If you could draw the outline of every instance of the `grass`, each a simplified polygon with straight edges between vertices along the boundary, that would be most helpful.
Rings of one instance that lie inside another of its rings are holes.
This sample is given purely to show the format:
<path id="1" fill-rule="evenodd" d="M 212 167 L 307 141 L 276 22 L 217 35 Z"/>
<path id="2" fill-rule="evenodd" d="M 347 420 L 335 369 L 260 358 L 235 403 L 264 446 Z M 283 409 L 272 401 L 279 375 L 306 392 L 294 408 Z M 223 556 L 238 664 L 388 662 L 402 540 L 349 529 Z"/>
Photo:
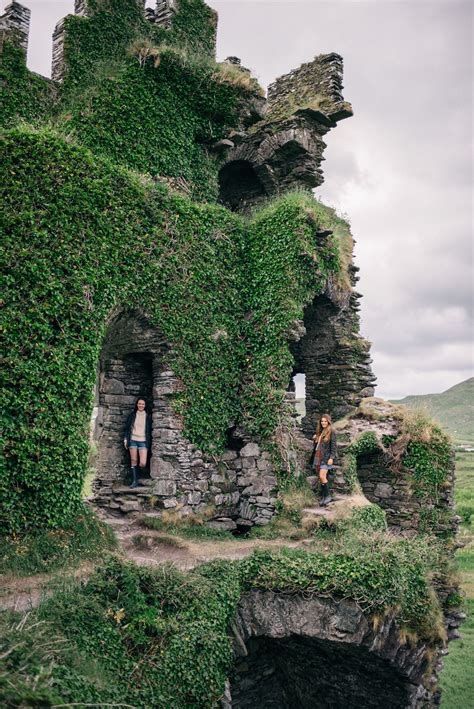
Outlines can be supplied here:
<path id="1" fill-rule="evenodd" d="M 68 528 L 63 528 L 37 534 L 17 536 L 10 536 L 1 540 L 0 569 L 0 574 L 13 574 L 19 576 L 24 576 L 53 571 L 76 566 L 83 560 L 90 560 L 101 558 L 106 550 L 112 550 L 116 545 L 116 540 L 110 527 L 101 522 L 91 510 L 84 506 L 83 511 L 76 517 Z"/>
<path id="2" fill-rule="evenodd" d="M 195 515 L 191 515 L 180 517 L 178 514 L 165 512 L 162 517 L 150 517 L 146 516 L 141 519 L 141 523 L 145 528 L 158 531 L 163 532 L 173 538 L 179 537 L 184 538 L 201 540 L 205 539 L 212 540 L 230 541 L 238 539 L 228 531 L 217 530 L 206 526 L 202 517 Z"/>
<path id="3" fill-rule="evenodd" d="M 458 451 L 456 455 L 456 487 L 455 492 L 457 513 L 462 517 L 460 533 L 461 539 L 466 542 L 466 546 L 457 552 L 457 559 L 461 576 L 462 589 L 465 595 L 465 604 L 464 611 L 468 617 L 460 629 L 461 639 L 451 643 L 449 647 L 449 654 L 445 660 L 445 667 L 441 675 L 442 699 L 442 709 L 455 709 L 474 706 L 474 676 L 472 670 L 472 659 L 474 655 L 474 531 L 473 527 L 474 517 L 474 453 L 467 453 Z"/>

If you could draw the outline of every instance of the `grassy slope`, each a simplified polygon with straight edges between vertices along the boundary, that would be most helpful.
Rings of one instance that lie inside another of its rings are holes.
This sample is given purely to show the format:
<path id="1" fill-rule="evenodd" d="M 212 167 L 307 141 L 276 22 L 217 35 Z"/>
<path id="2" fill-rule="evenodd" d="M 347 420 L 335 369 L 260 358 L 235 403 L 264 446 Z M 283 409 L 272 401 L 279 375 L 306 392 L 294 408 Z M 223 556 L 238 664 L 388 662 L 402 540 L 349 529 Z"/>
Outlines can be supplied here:
<path id="1" fill-rule="evenodd" d="M 442 700 L 442 709 L 455 709 L 474 706 L 474 677 L 471 663 L 474 656 L 474 531 L 473 527 L 474 517 L 474 453 L 468 453 L 458 452 L 456 458 L 456 507 L 463 520 L 460 533 L 461 538 L 467 542 L 466 546 L 457 553 L 457 558 L 461 575 L 462 587 L 466 597 L 465 608 L 468 617 L 461 629 L 462 638 L 450 644 L 450 651 L 445 661 L 445 667 L 441 676 L 441 685 L 443 689 Z"/>
<path id="2" fill-rule="evenodd" d="M 465 611 L 468 617 L 461 629 L 462 639 L 450 644 L 450 648 L 441 677 L 441 685 L 443 689 L 442 700 L 442 709 L 455 709 L 474 706 L 474 677 L 471 665 L 474 654 L 474 470 L 474 454 L 458 450 L 456 457 L 456 511 L 462 518 L 460 537 L 467 545 L 457 553 L 463 591 L 465 595 Z M 439 394 L 419 395 L 408 396 L 392 403 L 403 404 L 410 408 L 425 408 L 430 415 L 441 423 L 444 428 L 451 434 L 456 444 L 474 444 L 474 378 L 470 378 Z"/>
<path id="3" fill-rule="evenodd" d="M 424 407 L 433 418 L 440 422 L 445 429 L 450 433 L 457 442 L 469 443 L 474 441 L 474 376 L 441 393 L 435 394 L 408 396 L 401 400 L 393 401 L 393 403 L 406 405 L 410 408 Z"/>

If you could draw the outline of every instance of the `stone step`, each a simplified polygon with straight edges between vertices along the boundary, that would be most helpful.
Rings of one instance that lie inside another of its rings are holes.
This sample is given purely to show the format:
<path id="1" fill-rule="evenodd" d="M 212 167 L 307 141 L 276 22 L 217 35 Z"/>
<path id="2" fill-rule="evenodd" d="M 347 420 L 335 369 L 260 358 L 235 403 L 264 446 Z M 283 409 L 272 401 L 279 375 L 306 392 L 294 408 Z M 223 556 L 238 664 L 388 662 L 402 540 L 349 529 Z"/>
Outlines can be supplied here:
<path id="1" fill-rule="evenodd" d="M 153 494 L 153 485 L 140 485 L 134 488 L 128 486 L 122 485 L 124 486 L 114 486 L 112 490 L 114 495 L 136 495 Z"/>

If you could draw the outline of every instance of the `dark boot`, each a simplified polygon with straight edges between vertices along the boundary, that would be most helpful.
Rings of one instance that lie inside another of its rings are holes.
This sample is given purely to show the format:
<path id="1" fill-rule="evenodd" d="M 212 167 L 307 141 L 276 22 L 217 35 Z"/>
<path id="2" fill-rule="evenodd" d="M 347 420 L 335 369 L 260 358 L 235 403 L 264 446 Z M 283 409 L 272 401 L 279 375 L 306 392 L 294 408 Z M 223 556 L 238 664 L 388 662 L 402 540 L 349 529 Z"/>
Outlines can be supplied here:
<path id="1" fill-rule="evenodd" d="M 138 486 L 138 482 L 137 467 L 135 466 L 131 466 L 132 476 L 132 483 L 130 484 L 130 488 L 135 488 Z"/>
<path id="2" fill-rule="evenodd" d="M 321 482 L 320 487 L 320 506 L 324 506 L 325 505 L 325 501 L 327 497 L 328 493 L 328 485 Z"/>

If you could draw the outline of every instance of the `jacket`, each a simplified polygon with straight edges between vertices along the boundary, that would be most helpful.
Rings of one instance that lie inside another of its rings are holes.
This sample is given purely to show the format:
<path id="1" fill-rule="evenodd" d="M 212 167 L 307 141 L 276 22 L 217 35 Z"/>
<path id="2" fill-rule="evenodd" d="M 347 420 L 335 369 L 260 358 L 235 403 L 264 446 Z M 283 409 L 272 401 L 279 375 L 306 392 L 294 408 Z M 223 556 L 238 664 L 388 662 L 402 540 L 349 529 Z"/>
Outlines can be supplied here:
<path id="1" fill-rule="evenodd" d="M 321 440 L 320 451 L 321 449 L 321 455 L 320 464 L 327 464 L 329 459 L 333 459 L 333 465 L 336 461 L 337 457 L 337 440 L 336 435 L 334 431 L 331 431 L 330 441 Z"/>
<path id="2" fill-rule="evenodd" d="M 123 437 L 126 442 L 128 447 L 130 442 L 134 424 L 136 416 L 136 412 L 135 410 L 130 413 L 127 419 L 126 423 Z M 147 411 L 146 415 L 145 428 L 145 433 L 147 448 L 150 449 L 151 447 L 152 418 L 152 416 Z"/>

